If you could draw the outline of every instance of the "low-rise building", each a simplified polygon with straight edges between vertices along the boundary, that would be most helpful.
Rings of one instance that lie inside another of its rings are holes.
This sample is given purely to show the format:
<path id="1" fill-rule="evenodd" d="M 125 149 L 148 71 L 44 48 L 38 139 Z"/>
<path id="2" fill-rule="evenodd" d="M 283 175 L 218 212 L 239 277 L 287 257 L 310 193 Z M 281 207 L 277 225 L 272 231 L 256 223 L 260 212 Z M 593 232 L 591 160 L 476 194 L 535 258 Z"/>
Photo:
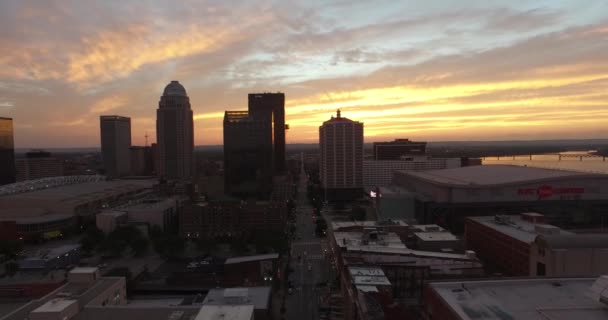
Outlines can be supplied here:
<path id="1" fill-rule="evenodd" d="M 594 278 L 564 278 L 477 280 L 431 282 L 425 290 L 425 311 L 423 319 L 460 320 L 483 320 L 506 319 L 529 320 L 552 319 L 578 319 L 593 320 L 608 319 L 608 277 L 603 276 L 598 279 Z"/>
<path id="2" fill-rule="evenodd" d="M 204 305 L 253 305 L 255 317 L 256 320 L 265 320 L 271 318 L 270 312 L 271 310 L 271 287 L 238 287 L 236 288 L 221 288 L 211 289 L 208 293 L 203 302 Z"/>
<path id="3" fill-rule="evenodd" d="M 286 201 L 244 201 L 236 199 L 226 198 L 227 199 L 208 201 L 201 201 L 186 206 L 179 216 L 179 230 L 182 237 L 191 239 L 202 238 L 231 237 L 244 237 L 257 231 L 282 232 L 286 231 L 287 217 L 287 205 Z"/>
<path id="4" fill-rule="evenodd" d="M 224 264 L 224 285 L 233 286 L 243 286 L 247 287 L 267 285 L 270 284 L 275 276 L 275 272 L 277 269 L 279 259 L 279 255 L 276 253 L 268 254 L 237 257 L 233 257 L 226 260 Z"/>
<path id="5" fill-rule="evenodd" d="M 17 181 L 21 181 L 32 180 L 51 177 L 63 176 L 64 173 L 62 160 L 51 156 L 51 153 L 43 151 L 26 152 L 25 158 L 19 158 L 15 160 L 15 164 L 17 172 Z"/>
<path id="6" fill-rule="evenodd" d="M 48 249 L 37 250 L 33 254 L 22 259 L 18 260 L 19 270 L 43 270 L 62 269 L 72 265 L 77 265 L 80 260 L 80 245 L 76 244 L 71 245 L 64 245 Z"/>
<path id="7" fill-rule="evenodd" d="M 475 251 L 492 273 L 496 272 L 516 276 L 537 275 L 530 273 L 531 262 L 530 257 L 532 244 L 539 234 L 572 234 L 555 226 L 544 224 L 544 216 L 537 213 L 524 213 L 518 216 L 493 216 L 471 217 L 467 218 L 465 224 L 465 241 L 467 249 Z"/>
<path id="8" fill-rule="evenodd" d="M 550 235 L 540 234 L 535 239 L 530 248 L 530 275 L 556 277 L 589 276 L 597 276 L 606 273 L 608 269 L 608 234 L 562 234 Z"/>
<path id="9" fill-rule="evenodd" d="M 123 211 L 112 210 L 108 210 L 100 213 L 96 215 L 96 227 L 103 232 L 107 234 L 113 231 L 121 225 L 126 224 L 128 220 L 127 212 Z"/>
<path id="10" fill-rule="evenodd" d="M 409 156 L 399 160 L 363 160 L 363 179 L 364 189 L 369 190 L 378 187 L 387 186 L 391 184 L 395 172 L 400 171 L 414 171 L 431 170 L 457 168 L 461 166 L 461 158 L 432 158 L 429 156 Z"/>
<path id="11" fill-rule="evenodd" d="M 221 294 L 223 301 L 210 301 L 217 295 L 210 296 L 207 303 L 202 303 L 202 296 L 180 299 L 158 300 L 148 299 L 144 301 L 127 301 L 126 280 L 122 277 L 101 277 L 97 268 L 76 268 L 69 272 L 67 283 L 43 297 L 27 303 L 0 309 L 7 312 L 0 314 L 0 320 L 21 320 L 25 319 L 38 320 L 96 320 L 119 319 L 174 320 L 186 319 L 199 320 L 248 320 L 259 319 L 254 315 L 258 303 L 256 294 L 251 295 L 247 290 L 247 297 L 256 297 L 250 300 L 244 299 L 242 288 L 228 289 Z M 269 299 L 261 293 L 260 300 Z M 269 288 L 259 291 L 269 292 Z"/>

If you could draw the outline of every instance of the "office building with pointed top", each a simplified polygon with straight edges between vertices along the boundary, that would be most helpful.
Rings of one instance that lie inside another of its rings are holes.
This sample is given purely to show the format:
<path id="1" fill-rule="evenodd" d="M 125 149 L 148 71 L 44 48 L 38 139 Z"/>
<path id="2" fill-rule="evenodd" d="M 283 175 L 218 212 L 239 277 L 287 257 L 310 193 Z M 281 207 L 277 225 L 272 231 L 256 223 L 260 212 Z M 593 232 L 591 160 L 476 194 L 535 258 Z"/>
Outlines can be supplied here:
<path id="1" fill-rule="evenodd" d="M 319 129 L 320 159 L 320 178 L 327 200 L 334 201 L 339 201 L 350 200 L 358 198 L 362 195 L 363 187 L 363 172 L 362 168 L 363 158 L 363 123 L 355 121 L 342 117 L 339 109 L 335 118 L 332 116 L 330 120 L 324 122 Z"/>
<path id="2" fill-rule="evenodd" d="M 158 175 L 163 178 L 171 180 L 190 180 L 193 176 L 193 152 L 194 146 L 193 123 L 193 113 L 191 109 L 189 98 L 184 87 L 177 81 L 171 81 L 165 88 L 159 102 L 159 106 L 157 110 L 157 121 L 158 167 Z"/>
<path id="3" fill-rule="evenodd" d="M 105 116 L 100 116 L 100 128 L 101 146 L 102 158 L 107 177 L 118 177 L 130 174 L 130 153 L 129 149 L 131 146 L 131 123 L 130 118 L 116 115 L 109 115 Z"/>

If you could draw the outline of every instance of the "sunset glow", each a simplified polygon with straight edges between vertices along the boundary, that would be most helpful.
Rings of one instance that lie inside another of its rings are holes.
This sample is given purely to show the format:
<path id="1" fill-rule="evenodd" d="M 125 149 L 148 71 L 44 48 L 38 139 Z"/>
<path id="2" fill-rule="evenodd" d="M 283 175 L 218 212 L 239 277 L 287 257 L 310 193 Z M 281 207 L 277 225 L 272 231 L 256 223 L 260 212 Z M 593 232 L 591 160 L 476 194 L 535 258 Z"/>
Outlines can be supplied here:
<path id="1" fill-rule="evenodd" d="M 317 143 L 319 126 L 340 107 L 343 116 L 365 123 L 366 142 L 398 138 L 425 140 L 479 140 L 608 138 L 608 2 L 590 0 L 582 7 L 578 1 L 514 1 L 484 2 L 465 0 L 444 8 L 434 2 L 400 1 L 336 3 L 328 5 L 323 1 L 266 1 L 261 4 L 210 2 L 127 1 L 114 4 L 99 0 L 95 6 L 59 1 L 10 1 L 0 3 L 0 116 L 14 117 L 16 148 L 99 146 L 99 114 L 116 114 L 132 118 L 133 144 L 144 144 L 144 135 L 155 137 L 155 112 L 162 89 L 170 80 L 179 80 L 189 93 L 195 121 L 195 144 L 200 145 L 222 144 L 222 120 L 225 110 L 246 110 L 247 92 L 284 92 L 286 96 L 286 121 L 290 126 L 287 143 Z"/>

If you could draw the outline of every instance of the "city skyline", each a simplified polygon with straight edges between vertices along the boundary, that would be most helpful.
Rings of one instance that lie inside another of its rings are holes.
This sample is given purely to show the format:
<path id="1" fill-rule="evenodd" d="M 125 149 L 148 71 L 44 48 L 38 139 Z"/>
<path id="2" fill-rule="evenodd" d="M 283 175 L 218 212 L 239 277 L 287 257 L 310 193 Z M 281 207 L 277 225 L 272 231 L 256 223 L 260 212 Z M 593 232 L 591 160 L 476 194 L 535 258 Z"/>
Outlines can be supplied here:
<path id="1" fill-rule="evenodd" d="M 0 4 L 0 37 L 4 54 L 0 59 L 0 117 L 13 117 L 15 148 L 99 147 L 98 116 L 105 114 L 120 114 L 131 118 L 133 145 L 144 145 L 144 135 L 155 137 L 155 113 L 159 93 L 170 80 L 178 80 L 188 88 L 194 115 L 195 145 L 222 145 L 222 122 L 224 111 L 246 109 L 248 92 L 284 92 L 288 143 L 317 143 L 319 125 L 339 108 L 351 119 L 365 123 L 365 143 L 403 137 L 423 141 L 603 138 L 608 136 L 604 124 L 608 119 L 606 86 L 608 82 L 608 2 L 590 1 L 582 7 L 578 1 L 528 1 L 491 2 L 467 0 L 422 3 L 410 1 L 377 3 L 341 1 L 327 5 L 322 1 L 284 3 L 269 1 L 252 4 L 226 2 L 221 4 L 149 2 L 145 5 L 133 0 L 115 4 L 98 1 L 86 3 L 7 1 Z"/>

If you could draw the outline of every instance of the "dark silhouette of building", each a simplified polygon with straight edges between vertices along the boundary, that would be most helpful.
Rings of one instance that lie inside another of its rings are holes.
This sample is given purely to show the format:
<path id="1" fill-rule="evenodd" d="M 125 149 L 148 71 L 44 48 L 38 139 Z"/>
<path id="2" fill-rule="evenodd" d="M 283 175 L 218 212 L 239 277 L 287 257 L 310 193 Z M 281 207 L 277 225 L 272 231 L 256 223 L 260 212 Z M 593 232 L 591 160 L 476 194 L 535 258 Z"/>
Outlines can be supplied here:
<path id="1" fill-rule="evenodd" d="M 51 153 L 43 150 L 39 150 L 37 151 L 33 151 L 27 152 L 25 158 L 16 159 L 17 177 L 17 181 L 22 181 L 39 179 L 49 177 L 64 176 L 63 160 L 53 157 Z"/>
<path id="2" fill-rule="evenodd" d="M 172 81 L 165 88 L 159 102 L 159 107 L 157 110 L 157 126 L 158 162 L 157 173 L 160 177 L 175 180 L 187 180 L 192 178 L 194 165 L 193 164 L 194 134 L 193 136 L 193 115 L 190 104 L 189 98 L 184 87 L 177 81 Z"/>
<path id="3" fill-rule="evenodd" d="M 324 122 L 319 129 L 320 157 L 320 178 L 322 187 L 328 200 L 334 200 L 338 201 L 355 199 L 361 196 L 363 189 L 363 171 L 362 167 L 363 151 L 363 123 L 350 120 L 341 116 L 340 110 L 338 110 L 336 118 L 332 116 L 330 120 Z"/>
<path id="4" fill-rule="evenodd" d="M 267 121 L 271 122 L 273 153 L 273 169 L 275 174 L 279 175 L 285 173 L 285 132 L 287 128 L 285 121 L 285 95 L 282 93 L 253 93 L 248 95 L 248 108 L 250 116 L 257 120 Z"/>
<path id="5" fill-rule="evenodd" d="M 152 147 L 148 146 L 130 146 L 131 175 L 143 176 L 153 175 L 154 157 Z"/>
<path id="6" fill-rule="evenodd" d="M 273 176 L 285 174 L 285 131 L 287 127 L 285 123 L 284 104 L 285 98 L 283 93 L 255 93 L 248 95 L 248 111 L 226 111 L 224 119 L 224 157 L 225 193 L 243 198 L 254 197 L 260 199 L 268 199 L 272 190 Z"/>
<path id="7" fill-rule="evenodd" d="M 426 154 L 426 142 L 415 142 L 408 139 L 395 139 L 394 141 L 386 142 L 373 142 L 373 150 L 374 160 L 399 160 L 410 155 L 422 155 Z"/>
<path id="8" fill-rule="evenodd" d="M 131 125 L 130 118 L 116 115 L 109 115 L 107 116 L 100 116 L 100 125 L 101 147 L 102 157 L 106 174 L 108 177 L 118 177 L 130 174 L 130 153 L 129 149 L 131 145 Z"/>
<path id="9" fill-rule="evenodd" d="M 13 119 L 11 118 L 0 117 L 0 185 L 10 184 L 16 182 L 16 175 L 15 164 L 14 149 L 13 126 Z"/>
<path id="10" fill-rule="evenodd" d="M 251 117 L 247 111 L 226 111 L 224 119 L 224 161 L 225 193 L 244 198 L 253 197 L 263 199 L 269 198 L 272 188 L 273 169 L 272 124 L 267 119 Z"/>

